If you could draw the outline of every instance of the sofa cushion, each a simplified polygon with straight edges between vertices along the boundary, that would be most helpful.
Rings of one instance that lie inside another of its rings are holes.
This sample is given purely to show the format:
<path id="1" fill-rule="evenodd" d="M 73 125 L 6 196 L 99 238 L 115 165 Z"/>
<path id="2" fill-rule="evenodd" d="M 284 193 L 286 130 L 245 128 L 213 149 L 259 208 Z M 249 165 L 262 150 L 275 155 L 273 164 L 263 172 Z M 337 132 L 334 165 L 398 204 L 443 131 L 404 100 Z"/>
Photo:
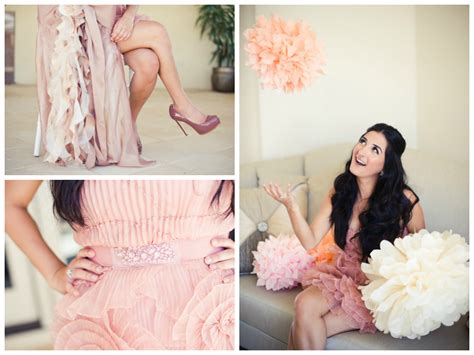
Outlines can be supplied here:
<path id="1" fill-rule="evenodd" d="M 300 287 L 291 290 L 269 291 L 262 287 L 256 287 L 257 277 L 254 275 L 244 275 L 240 277 L 240 320 L 256 328 L 261 330 L 270 336 L 281 341 L 287 345 L 288 334 L 293 318 L 294 311 L 293 306 L 293 301 L 297 294 L 302 291 Z"/>
<path id="2" fill-rule="evenodd" d="M 270 171 L 274 173 L 278 173 L 281 175 L 304 175 L 303 160 L 303 156 L 293 156 L 293 157 L 274 159 L 251 163 L 243 164 L 240 167 L 240 187 L 245 188 L 258 187 L 258 180 L 257 169 L 263 169 L 263 171 Z"/>
<path id="3" fill-rule="evenodd" d="M 417 150 L 407 150 L 403 158 L 403 164 L 409 180 L 409 184 L 420 198 L 420 203 L 424 212 L 427 229 L 431 231 L 437 231 L 442 232 L 446 230 L 450 230 L 461 235 L 469 242 L 469 170 L 468 165 L 445 159 L 441 160 L 437 157 Z"/>
<path id="4" fill-rule="evenodd" d="M 333 181 L 335 176 L 331 173 L 327 174 L 321 173 L 321 174 L 310 176 L 307 183 L 309 192 L 308 197 L 308 222 L 312 223 L 313 220 L 320 207 L 323 200 L 326 196 L 329 190 L 333 185 Z"/>
<path id="5" fill-rule="evenodd" d="M 289 217 L 285 207 L 281 204 L 272 198 L 261 188 L 240 188 L 240 247 L 239 251 L 240 259 L 240 273 L 250 273 L 252 270 L 253 255 L 251 251 L 256 250 L 258 242 L 264 240 L 270 234 L 277 236 L 282 233 L 291 235 L 293 231 Z M 305 218 L 307 217 L 307 186 L 305 183 L 306 177 L 294 175 L 289 176 L 279 175 L 265 175 L 266 177 L 284 184 L 291 183 L 293 187 L 292 192 Z"/>
<path id="6" fill-rule="evenodd" d="M 275 339 L 275 344 L 270 348 L 283 350 L 286 346 L 288 335 L 294 315 L 293 300 L 302 289 L 285 290 L 276 292 L 268 291 L 263 287 L 256 287 L 257 277 L 254 275 L 245 275 L 240 277 L 240 321 L 248 327 L 252 327 L 268 335 L 265 339 L 266 344 L 271 338 Z M 326 349 L 355 350 L 443 350 L 469 350 L 469 330 L 466 326 L 467 315 L 463 317 L 451 327 L 443 326 L 418 340 L 402 339 L 396 339 L 387 334 L 379 332 L 375 334 L 362 334 L 357 331 L 342 333 L 329 338 L 326 345 Z M 243 346 L 253 344 L 256 349 L 262 349 L 259 345 L 259 339 L 243 340 Z M 282 343 L 285 347 L 281 348 Z"/>

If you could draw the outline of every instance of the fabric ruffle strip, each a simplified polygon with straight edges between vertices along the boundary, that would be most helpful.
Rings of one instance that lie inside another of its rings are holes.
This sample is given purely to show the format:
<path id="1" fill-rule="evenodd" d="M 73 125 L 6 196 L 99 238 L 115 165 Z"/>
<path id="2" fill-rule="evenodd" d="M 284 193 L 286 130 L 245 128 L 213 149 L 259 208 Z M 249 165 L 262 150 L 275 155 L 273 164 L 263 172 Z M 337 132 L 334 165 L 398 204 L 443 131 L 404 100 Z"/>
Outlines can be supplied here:
<path id="1" fill-rule="evenodd" d="M 86 13 L 83 6 L 69 5 L 58 5 L 58 11 L 62 20 L 57 28 L 57 35 L 54 45 L 51 64 L 51 78 L 48 87 L 48 92 L 51 102 L 51 109 L 48 119 L 45 142 L 46 146 L 46 154 L 45 161 L 62 164 L 74 159 L 90 168 L 95 165 L 96 157 L 94 145 L 95 124 L 94 118 L 89 111 L 90 101 L 87 87 L 90 83 L 90 70 L 88 58 L 81 40 L 85 38 L 84 27 Z"/>

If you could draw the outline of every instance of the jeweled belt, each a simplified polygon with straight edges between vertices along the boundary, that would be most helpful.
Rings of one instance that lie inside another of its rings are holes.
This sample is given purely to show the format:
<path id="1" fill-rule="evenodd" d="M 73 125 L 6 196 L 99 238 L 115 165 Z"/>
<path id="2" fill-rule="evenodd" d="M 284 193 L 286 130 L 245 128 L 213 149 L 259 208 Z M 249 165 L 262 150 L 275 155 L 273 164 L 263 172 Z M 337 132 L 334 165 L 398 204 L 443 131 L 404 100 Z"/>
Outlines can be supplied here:
<path id="1" fill-rule="evenodd" d="M 95 250 L 95 255 L 92 260 L 105 267 L 121 268 L 140 267 L 161 264 L 176 263 L 187 260 L 202 259 L 208 255 L 215 253 L 223 249 L 221 248 L 216 248 L 211 245 L 212 238 L 224 238 L 228 236 L 222 235 L 189 240 L 183 239 L 173 240 L 140 246 L 122 247 L 90 246 Z"/>

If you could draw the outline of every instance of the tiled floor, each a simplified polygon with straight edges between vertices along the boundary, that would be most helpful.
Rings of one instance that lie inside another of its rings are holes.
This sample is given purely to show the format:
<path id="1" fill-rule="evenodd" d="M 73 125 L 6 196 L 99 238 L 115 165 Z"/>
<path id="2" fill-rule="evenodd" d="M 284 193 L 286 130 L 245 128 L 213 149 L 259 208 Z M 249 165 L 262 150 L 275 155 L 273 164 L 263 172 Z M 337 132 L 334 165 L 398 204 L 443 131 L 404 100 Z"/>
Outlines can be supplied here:
<path id="1" fill-rule="evenodd" d="M 83 167 L 71 165 L 63 167 L 43 162 L 41 158 L 33 157 L 33 144 L 35 136 L 37 113 L 36 86 L 11 85 L 5 87 L 6 103 L 5 172 L 9 175 L 68 175 L 72 174 L 89 175 L 93 174 L 144 175 L 232 175 L 234 171 L 234 95 L 198 90 L 189 90 L 188 94 L 192 101 L 204 112 L 219 115 L 222 124 L 209 134 L 201 136 L 185 125 L 183 126 L 189 135 L 185 136 L 176 124 L 169 117 L 167 112 L 170 100 L 166 91 L 157 89 L 145 105 L 139 117 L 138 128 L 143 146 L 143 156 L 157 161 L 155 165 L 143 168 L 126 168 L 114 166 L 98 167 L 88 170 Z"/>

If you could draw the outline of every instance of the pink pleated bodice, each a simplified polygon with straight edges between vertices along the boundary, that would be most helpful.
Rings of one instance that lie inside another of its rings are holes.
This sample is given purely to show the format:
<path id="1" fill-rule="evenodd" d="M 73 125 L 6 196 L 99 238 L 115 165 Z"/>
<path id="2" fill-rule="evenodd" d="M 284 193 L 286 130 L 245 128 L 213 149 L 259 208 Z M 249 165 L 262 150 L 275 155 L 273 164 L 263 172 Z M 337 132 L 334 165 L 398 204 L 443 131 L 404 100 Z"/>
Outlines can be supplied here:
<path id="1" fill-rule="evenodd" d="M 125 247 L 159 243 L 164 241 L 178 239 L 196 239 L 209 236 L 226 235 L 234 226 L 233 215 L 225 216 L 225 212 L 230 204 L 232 193 L 232 188 L 229 181 L 224 185 L 219 204 L 215 203 L 211 205 L 211 201 L 219 185 L 220 181 L 157 181 L 147 180 L 121 181 L 87 180 L 83 189 L 82 198 L 82 204 L 83 214 L 87 227 L 79 228 L 75 234 L 75 241 L 82 246 L 98 246 Z"/>
<path id="2" fill-rule="evenodd" d="M 215 238 L 227 238 L 234 225 L 234 216 L 225 212 L 231 203 L 233 185 L 225 181 L 218 203 L 210 203 L 221 181 L 104 181 L 86 180 L 82 188 L 81 207 L 86 227 L 76 227 L 75 240 L 82 246 L 91 246 L 95 253 L 94 261 L 108 268 L 96 282 L 82 282 L 78 288 L 79 296 L 69 293 L 57 304 L 52 329 L 55 349 L 70 350 L 90 349 L 119 350 L 146 349 L 151 350 L 162 349 L 229 350 L 234 348 L 234 284 L 223 281 L 230 270 L 211 269 L 204 260 L 206 256 L 217 252 L 210 242 Z"/>

